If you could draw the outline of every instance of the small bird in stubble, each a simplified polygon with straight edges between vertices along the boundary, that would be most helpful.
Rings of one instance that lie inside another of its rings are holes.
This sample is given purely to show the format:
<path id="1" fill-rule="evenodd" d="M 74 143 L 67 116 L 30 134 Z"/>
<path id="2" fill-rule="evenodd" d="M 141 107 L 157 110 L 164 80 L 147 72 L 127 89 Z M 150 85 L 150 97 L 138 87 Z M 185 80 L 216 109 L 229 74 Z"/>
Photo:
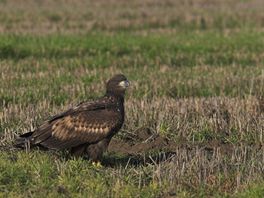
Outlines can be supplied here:
<path id="1" fill-rule="evenodd" d="M 97 161 L 101 159 L 103 153 L 107 148 L 112 137 L 119 131 L 123 124 L 124 120 L 124 97 L 126 89 L 129 87 L 129 82 L 125 76 L 121 74 L 118 74 L 111 78 L 106 85 L 106 93 L 103 97 L 91 102 L 84 102 L 60 114 L 55 115 L 49 120 L 45 122 L 36 129 L 34 131 L 23 134 L 18 137 L 15 142 L 15 146 L 23 148 L 38 146 L 50 149 L 58 150 L 69 149 L 73 155 L 80 156 L 86 154 L 93 161 Z"/>

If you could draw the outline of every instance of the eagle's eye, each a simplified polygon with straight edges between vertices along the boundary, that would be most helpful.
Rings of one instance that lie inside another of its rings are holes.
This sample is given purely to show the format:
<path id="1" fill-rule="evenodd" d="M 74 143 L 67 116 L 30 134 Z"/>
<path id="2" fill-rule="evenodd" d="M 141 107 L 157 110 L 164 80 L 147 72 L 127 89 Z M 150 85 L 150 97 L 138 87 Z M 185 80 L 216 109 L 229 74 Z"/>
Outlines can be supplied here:
<path id="1" fill-rule="evenodd" d="M 119 86 L 125 89 L 128 87 L 129 87 L 130 83 L 128 80 L 124 80 L 124 81 L 119 82 Z"/>

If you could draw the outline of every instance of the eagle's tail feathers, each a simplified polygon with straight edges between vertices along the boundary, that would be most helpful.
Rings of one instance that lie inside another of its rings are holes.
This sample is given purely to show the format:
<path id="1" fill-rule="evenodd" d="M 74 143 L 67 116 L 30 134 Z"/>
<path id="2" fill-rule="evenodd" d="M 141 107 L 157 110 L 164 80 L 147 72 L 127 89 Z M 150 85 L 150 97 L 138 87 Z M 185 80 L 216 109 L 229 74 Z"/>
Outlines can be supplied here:
<path id="1" fill-rule="evenodd" d="M 26 149 L 29 148 L 30 144 L 31 134 L 32 136 L 33 132 L 30 132 L 23 134 L 18 137 L 15 141 L 14 146 L 20 148 Z"/>

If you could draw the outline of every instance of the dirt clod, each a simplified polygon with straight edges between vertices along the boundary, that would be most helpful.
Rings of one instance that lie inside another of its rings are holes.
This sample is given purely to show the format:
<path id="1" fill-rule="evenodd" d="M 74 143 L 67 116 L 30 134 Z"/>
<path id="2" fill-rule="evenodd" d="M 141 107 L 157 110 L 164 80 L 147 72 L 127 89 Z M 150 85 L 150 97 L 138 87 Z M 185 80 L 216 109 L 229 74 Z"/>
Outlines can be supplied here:
<path id="1" fill-rule="evenodd" d="M 154 151 L 159 151 L 171 149 L 176 144 L 173 142 L 168 140 L 168 139 L 161 136 L 155 133 L 152 133 L 150 129 L 146 128 L 142 128 L 138 130 L 137 130 L 133 136 L 135 137 L 131 138 L 127 138 L 126 140 L 114 139 L 110 142 L 108 149 L 109 152 L 113 152 L 115 153 L 122 154 L 135 155 L 142 154 Z"/>

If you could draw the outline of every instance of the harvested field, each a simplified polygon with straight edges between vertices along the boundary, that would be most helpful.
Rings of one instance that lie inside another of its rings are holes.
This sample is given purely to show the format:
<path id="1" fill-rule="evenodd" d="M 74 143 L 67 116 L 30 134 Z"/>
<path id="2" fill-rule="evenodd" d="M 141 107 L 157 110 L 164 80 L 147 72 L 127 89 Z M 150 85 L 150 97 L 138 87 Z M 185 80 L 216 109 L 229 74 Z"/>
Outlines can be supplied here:
<path id="1" fill-rule="evenodd" d="M 113 0 L 109 1 L 78 1 L 56 0 L 39 1 L 27 0 L 21 5 L 14 0 L 0 0 L 0 186 L 0 197 L 263 197 L 264 169 L 264 64 L 263 1 L 259 0 L 246 1 L 236 0 L 211 1 L 205 0 L 191 1 L 158 1 L 154 0 L 132 1 Z M 111 142 L 102 162 L 103 167 L 95 167 L 86 157 L 74 158 L 66 151 L 58 152 L 33 149 L 30 152 L 14 148 L 13 143 L 15 136 L 34 129 L 51 116 L 85 100 L 91 100 L 104 94 L 104 87 L 106 80 L 116 73 L 124 73 L 132 83 L 125 99 L 126 118 L 124 126 Z"/>

